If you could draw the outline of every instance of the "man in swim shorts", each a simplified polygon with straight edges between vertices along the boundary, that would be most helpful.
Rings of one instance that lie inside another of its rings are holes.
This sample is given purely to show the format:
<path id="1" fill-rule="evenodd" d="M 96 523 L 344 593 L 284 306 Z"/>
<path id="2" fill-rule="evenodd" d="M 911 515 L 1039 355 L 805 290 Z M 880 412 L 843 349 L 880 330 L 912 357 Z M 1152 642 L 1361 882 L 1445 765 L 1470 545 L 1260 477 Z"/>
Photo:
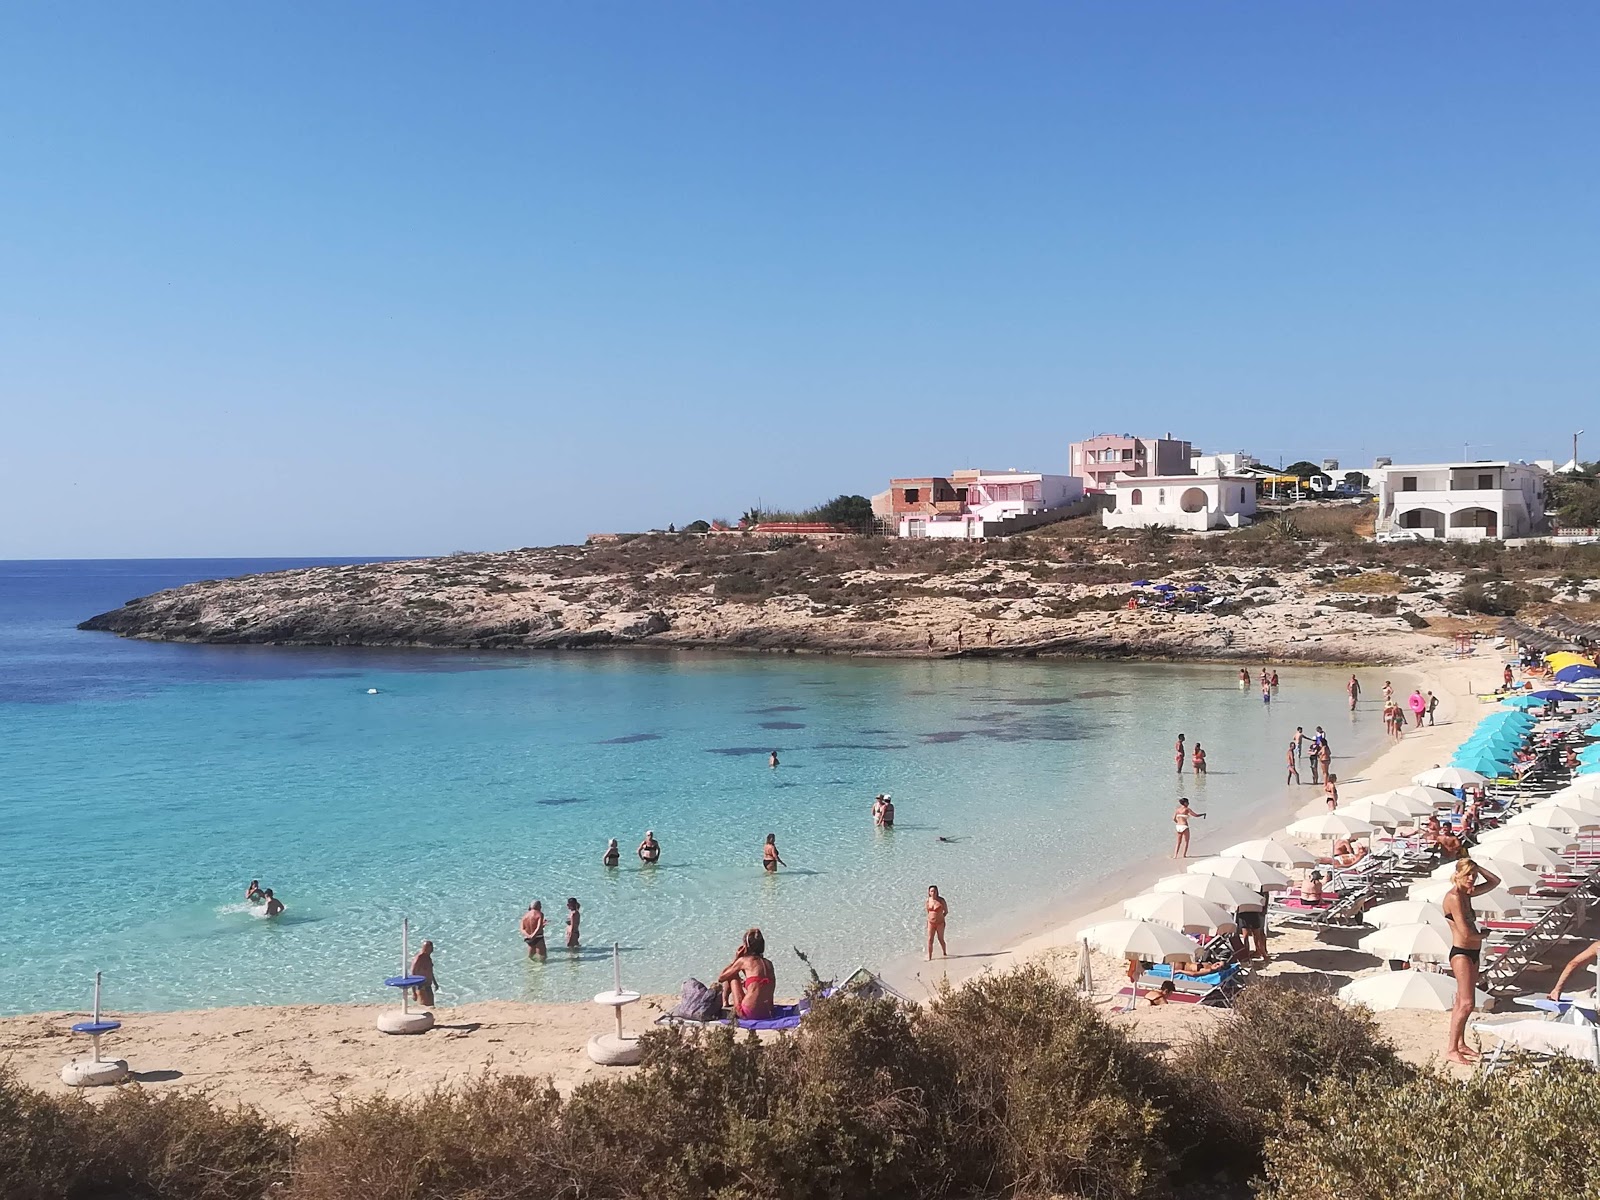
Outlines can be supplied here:
<path id="1" fill-rule="evenodd" d="M 547 951 L 545 939 L 546 919 L 542 911 L 542 902 L 537 900 L 530 904 L 529 908 L 520 921 L 520 930 L 524 941 L 528 948 L 528 957 L 546 961 Z"/>

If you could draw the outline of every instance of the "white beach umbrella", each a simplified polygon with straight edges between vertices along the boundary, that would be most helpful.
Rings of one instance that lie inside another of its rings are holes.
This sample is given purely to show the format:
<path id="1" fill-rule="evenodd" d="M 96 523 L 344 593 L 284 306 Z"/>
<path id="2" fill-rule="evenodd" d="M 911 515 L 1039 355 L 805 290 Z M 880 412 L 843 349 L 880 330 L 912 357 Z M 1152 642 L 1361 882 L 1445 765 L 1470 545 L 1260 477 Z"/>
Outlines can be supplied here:
<path id="1" fill-rule="evenodd" d="M 1558 799 L 1554 796 L 1543 799 L 1530 806 L 1529 809 L 1552 808 L 1565 808 L 1572 811 L 1594 816 L 1600 816 L 1600 796 L 1573 795 Z"/>
<path id="2" fill-rule="evenodd" d="M 1248 840 L 1229 847 L 1219 852 L 1217 857 L 1234 857 L 1252 859 L 1282 868 L 1312 867 L 1317 864 L 1317 857 L 1302 845 L 1269 837 Z"/>
<path id="3" fill-rule="evenodd" d="M 1569 795 L 1576 795 L 1588 797 L 1600 797 L 1600 774 L 1574 777 L 1570 783 L 1555 793 L 1551 798 L 1560 800 Z"/>
<path id="4" fill-rule="evenodd" d="M 1471 903 L 1478 914 L 1498 917 L 1518 915 L 1525 898 L 1511 894 L 1503 887 L 1497 887 L 1488 892 L 1473 897 Z M 1410 885 L 1407 894 L 1409 899 L 1441 903 L 1453 886 L 1449 878 L 1429 878 Z"/>
<path id="5" fill-rule="evenodd" d="M 1439 805 L 1453 803 L 1454 797 L 1443 794 L 1437 789 L 1412 784 L 1380 792 L 1362 799 L 1381 804 L 1387 807 L 1412 814 L 1425 816 L 1433 812 Z"/>
<path id="6" fill-rule="evenodd" d="M 1375 906 L 1362 914 L 1363 922 L 1377 929 L 1398 925 L 1415 924 L 1433 924 L 1447 933 L 1450 928 L 1442 909 L 1435 903 L 1412 899 L 1404 899 Z"/>
<path id="7" fill-rule="evenodd" d="M 1151 892 L 1129 898 L 1121 905 L 1124 916 L 1133 921 L 1149 921 L 1188 933 L 1232 932 L 1236 927 L 1232 911 L 1219 904 L 1180 892 Z"/>
<path id="8" fill-rule="evenodd" d="M 1180 963 L 1192 960 L 1197 950 L 1196 944 L 1185 935 L 1167 926 L 1139 920 L 1113 920 L 1081 930 L 1079 936 L 1095 948 L 1111 956 L 1146 962 L 1163 962 Z"/>
<path id="9" fill-rule="evenodd" d="M 1526 826 L 1548 828 L 1567 833 L 1600 829 L 1600 817 L 1559 806 L 1550 807 L 1537 806 L 1516 813 L 1506 821 L 1508 827 Z"/>
<path id="10" fill-rule="evenodd" d="M 1369 836 L 1374 832 L 1374 825 L 1370 822 L 1335 811 L 1296 821 L 1287 827 L 1289 832 L 1298 836 L 1324 839 L 1349 838 Z"/>
<path id="11" fill-rule="evenodd" d="M 1447 929 L 1442 931 L 1431 924 L 1421 922 L 1412 924 L 1393 925 L 1362 937 L 1357 943 L 1360 949 L 1385 960 L 1416 960 L 1446 963 L 1451 947 L 1451 935 Z"/>
<path id="12" fill-rule="evenodd" d="M 1486 777 L 1475 772 L 1456 767 L 1437 767 L 1422 772 L 1413 777 L 1413 783 L 1420 786 L 1436 788 L 1457 788 L 1471 786 L 1481 786 L 1490 782 Z"/>
<path id="13" fill-rule="evenodd" d="M 1456 982 L 1453 976 L 1430 971 L 1404 970 L 1370 975 L 1355 980 L 1338 990 L 1339 999 L 1350 1004 L 1360 1004 L 1374 1011 L 1386 1011 L 1399 1009 L 1429 1011 L 1448 1011 L 1453 1007 L 1456 991 Z M 1489 1004 L 1489 996 L 1480 989 L 1475 989 L 1474 1007 L 1483 1008 Z"/>
<path id="14" fill-rule="evenodd" d="M 1558 852 L 1525 842 L 1503 840 L 1476 846 L 1471 852 L 1471 857 L 1476 861 L 1489 861 L 1497 863 L 1510 864 L 1537 872 L 1572 872 L 1572 864 Z"/>
<path id="15" fill-rule="evenodd" d="M 1193 896 L 1221 905 L 1230 910 L 1261 910 L 1266 906 L 1261 892 L 1247 884 L 1214 875 L 1185 873 L 1162 878 L 1153 885 L 1151 891 L 1162 893 L 1181 893 Z"/>
<path id="16" fill-rule="evenodd" d="M 1391 828 L 1414 823 L 1417 814 L 1392 808 L 1368 797 L 1341 805 L 1336 814 L 1366 821 L 1376 826 Z"/>
<path id="17" fill-rule="evenodd" d="M 1268 864 L 1252 859 L 1236 857 L 1213 857 L 1198 861 L 1187 868 L 1188 873 L 1214 875 L 1244 883 L 1258 890 L 1284 889 L 1290 886 L 1290 880 L 1283 872 Z"/>
<path id="18" fill-rule="evenodd" d="M 1576 847 L 1576 841 L 1571 835 L 1544 828 L 1524 824 L 1515 826 L 1499 826 L 1479 833 L 1478 845 L 1485 848 L 1504 842 L 1518 842 L 1540 847 L 1560 853 Z"/>
<path id="19" fill-rule="evenodd" d="M 1505 859 L 1489 857 L 1486 852 L 1476 852 L 1471 856 L 1479 866 L 1487 868 L 1500 878 L 1503 886 L 1509 891 L 1524 893 L 1529 890 L 1541 886 L 1542 878 L 1540 874 L 1517 861 L 1521 856 Z M 1442 864 L 1430 874 L 1433 879 L 1450 879 L 1455 869 L 1455 861 L 1451 860 Z M 1536 853 L 1549 853 L 1536 848 L 1528 848 Z M 1519 844 L 1507 843 L 1502 845 L 1509 849 Z"/>
<path id="20" fill-rule="evenodd" d="M 1410 884 L 1407 889 L 1407 897 L 1413 900 L 1438 904 L 1451 889 L 1450 880 L 1429 878 Z"/>

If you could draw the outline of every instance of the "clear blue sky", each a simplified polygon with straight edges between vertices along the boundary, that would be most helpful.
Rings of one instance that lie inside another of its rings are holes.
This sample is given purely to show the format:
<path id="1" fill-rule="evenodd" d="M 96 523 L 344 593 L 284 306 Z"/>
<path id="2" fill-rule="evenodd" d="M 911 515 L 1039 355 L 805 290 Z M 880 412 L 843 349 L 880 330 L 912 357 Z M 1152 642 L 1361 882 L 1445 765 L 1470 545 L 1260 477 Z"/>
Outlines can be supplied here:
<path id="1" fill-rule="evenodd" d="M 139 3 L 7 4 L 0 30 L 0 557 L 411 553 L 526 545 L 881 489 L 889 476 L 976 465 L 1064 471 L 1069 440 L 1094 431 L 1174 432 L 1208 448 L 1345 460 L 1510 456 L 1563 458 L 1587 419 L 1586 458 L 1600 457 L 1600 92 L 1595 88 L 1600 9 L 1591 4 L 871 3 Z"/>

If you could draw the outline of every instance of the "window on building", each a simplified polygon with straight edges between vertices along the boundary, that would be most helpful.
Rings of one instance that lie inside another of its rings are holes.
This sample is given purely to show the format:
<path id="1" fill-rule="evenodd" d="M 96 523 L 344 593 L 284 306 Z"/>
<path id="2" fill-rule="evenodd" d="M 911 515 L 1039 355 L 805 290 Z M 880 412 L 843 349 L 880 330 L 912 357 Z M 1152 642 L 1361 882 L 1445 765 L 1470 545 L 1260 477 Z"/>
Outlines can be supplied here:
<path id="1" fill-rule="evenodd" d="M 1132 461 L 1134 457 L 1134 451 L 1130 448 L 1121 450 L 1121 461 Z"/>
<path id="2" fill-rule="evenodd" d="M 1246 489 L 1242 486 L 1239 490 L 1239 501 L 1242 506 L 1246 501 Z"/>
<path id="3" fill-rule="evenodd" d="M 1479 490 L 1490 490 L 1494 488 L 1494 478 L 1492 474 L 1479 474 L 1478 479 L 1477 486 Z"/>
<path id="4" fill-rule="evenodd" d="M 904 502 L 908 504 L 918 503 L 920 498 L 920 489 L 914 488 L 906 488 L 904 491 Z"/>
<path id="5" fill-rule="evenodd" d="M 1166 500 L 1165 492 L 1166 488 L 1160 488 L 1158 491 L 1158 505 L 1164 505 Z"/>
<path id="6" fill-rule="evenodd" d="M 957 501 L 963 505 L 967 503 L 969 492 L 968 488 L 957 488 L 955 491 Z"/>
<path id="7" fill-rule="evenodd" d="M 1131 490 L 1130 497 L 1130 506 L 1140 506 L 1142 503 L 1142 489 L 1136 489 Z"/>
<path id="8" fill-rule="evenodd" d="M 1401 491 L 1414 491 L 1418 490 L 1417 485 L 1418 481 L 1416 476 L 1405 476 L 1401 478 Z"/>

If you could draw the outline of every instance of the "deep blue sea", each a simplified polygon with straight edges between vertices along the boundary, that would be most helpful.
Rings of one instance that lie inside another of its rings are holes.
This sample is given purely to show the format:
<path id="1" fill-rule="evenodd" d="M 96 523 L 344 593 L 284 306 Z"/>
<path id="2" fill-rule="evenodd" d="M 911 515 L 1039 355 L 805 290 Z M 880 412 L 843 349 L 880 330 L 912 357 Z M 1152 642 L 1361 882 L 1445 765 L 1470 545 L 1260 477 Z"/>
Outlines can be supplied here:
<path id="1" fill-rule="evenodd" d="M 977 948 L 978 932 L 1022 911 L 1037 913 L 1086 882 L 1167 849 L 1176 782 L 1170 748 L 1178 729 L 1207 745 L 1211 778 L 1182 785 L 1212 817 L 1204 832 L 1244 822 L 1268 800 L 1281 800 L 1281 750 L 1295 724 L 1327 724 L 1341 756 L 1361 753 L 1378 734 L 1348 727 L 1338 672 L 1283 666 L 1280 698 L 1268 708 L 1227 667 L 857 659 L 642 651 L 488 654 L 162 645 L 76 631 L 76 622 L 139 595 L 187 581 L 304 565 L 314 560 L 0 562 L 0 1012 L 83 1008 L 94 969 L 105 970 L 107 1003 L 126 1009 L 384 999 L 381 979 L 398 969 L 400 917 L 436 943 L 442 1003 L 485 998 L 580 999 L 610 985 L 609 945 L 622 944 L 628 984 L 659 991 L 723 966 L 746 925 L 761 924 L 788 993 L 803 977 L 790 947 L 803 948 L 826 975 L 889 960 L 917 948 L 926 884 L 938 883 L 951 902 L 951 951 Z M 550 962 L 530 965 L 515 924 L 536 897 L 553 917 Z M 252 876 L 278 891 L 289 909 L 277 922 L 253 919 L 241 901 Z M 569 895 L 582 902 L 585 950 L 560 950 L 560 913 Z M 789 869 L 769 878 L 758 865 L 764 834 L 774 832 Z M 661 866 L 641 870 L 632 851 L 648 828 L 666 849 Z M 878 791 L 894 794 L 899 825 L 875 831 L 869 809 Z M 608 836 L 623 845 L 623 867 L 608 871 L 599 863 Z"/>

